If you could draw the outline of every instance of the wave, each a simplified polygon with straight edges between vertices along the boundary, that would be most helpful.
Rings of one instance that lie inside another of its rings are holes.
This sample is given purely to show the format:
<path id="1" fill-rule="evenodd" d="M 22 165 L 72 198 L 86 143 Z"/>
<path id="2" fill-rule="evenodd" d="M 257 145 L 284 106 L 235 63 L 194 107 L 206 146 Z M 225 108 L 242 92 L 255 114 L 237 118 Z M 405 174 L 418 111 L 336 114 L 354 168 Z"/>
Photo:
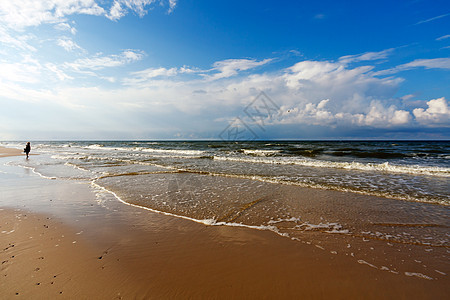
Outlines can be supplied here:
<path id="1" fill-rule="evenodd" d="M 348 156 L 360 158 L 367 158 L 388 159 L 401 158 L 410 157 L 414 157 L 414 155 L 406 154 L 398 152 L 394 152 L 372 151 L 360 151 L 352 149 L 350 150 L 341 150 L 333 151 L 327 154 L 334 156 L 340 157 L 344 156 Z"/>
<path id="2" fill-rule="evenodd" d="M 164 149 L 146 148 L 136 148 L 136 150 L 139 150 L 144 152 L 155 153 L 161 153 L 174 154 L 178 154 L 192 156 L 203 156 L 206 152 L 207 151 L 197 150 L 188 150 L 168 149 Z"/>
<path id="3" fill-rule="evenodd" d="M 257 156 L 264 157 L 273 156 L 281 152 L 281 150 L 258 150 L 242 149 L 243 153 L 247 155 L 253 156 Z"/>
<path id="4" fill-rule="evenodd" d="M 292 148 L 289 148 L 284 151 L 286 154 L 289 154 L 297 156 L 311 157 L 315 157 L 322 154 L 324 150 L 325 149 L 305 149 L 294 147 L 290 147 Z"/>
<path id="5" fill-rule="evenodd" d="M 448 201 L 444 199 L 439 199 L 432 197 L 394 193 L 386 191 L 361 190 L 356 187 L 345 187 L 340 185 L 312 182 L 303 182 L 293 179 L 259 175 L 253 174 L 237 174 L 233 172 L 219 172 L 193 169 L 184 167 L 180 165 L 165 165 L 157 162 L 149 161 L 142 161 L 130 159 L 123 159 L 103 157 L 87 156 L 66 156 L 54 155 L 53 158 L 66 159 L 78 159 L 82 162 L 91 160 L 96 161 L 102 161 L 102 165 L 106 165 L 110 163 L 115 164 L 143 165 L 157 167 L 166 170 L 165 172 L 184 172 L 212 176 L 218 176 L 247 179 L 270 183 L 300 186 L 310 188 L 342 191 L 394 199 L 417 202 L 434 203 L 444 205 L 449 205 Z M 295 162 L 276 159 L 278 158 L 254 157 L 243 158 L 241 157 L 213 157 L 213 159 L 222 160 L 242 161 L 256 163 L 295 164 L 310 167 L 319 167 L 336 168 L 377 171 L 393 170 L 397 172 L 419 175 L 430 173 L 430 170 L 417 170 L 411 167 L 393 166 L 387 163 L 376 165 L 371 164 L 365 165 L 358 163 L 341 163 L 313 160 L 296 160 Z M 449 176 L 448 170 L 438 170 L 439 174 L 443 172 L 447 172 L 443 176 Z M 120 176 L 124 176 L 124 173 L 119 172 Z M 79 167 L 83 167 L 83 162 L 81 165 L 77 164 Z M 134 173 L 129 175 L 143 175 Z M 114 175 L 108 173 L 102 175 Z M 212 157 L 204 157 L 210 159 Z M 432 175 L 436 175 L 435 171 Z"/>
<path id="6" fill-rule="evenodd" d="M 95 182 L 95 179 L 91 184 L 92 186 L 100 191 L 104 192 L 109 193 L 115 197 L 118 201 L 126 205 L 142 209 L 169 216 L 175 217 L 192 221 L 203 224 L 209 226 L 221 226 L 244 227 L 253 229 L 264 230 L 268 230 L 285 237 L 288 237 L 288 234 L 280 232 L 276 226 L 270 225 L 248 225 L 240 223 L 228 222 L 219 221 L 215 219 L 197 219 L 187 216 L 158 210 L 148 207 L 131 203 L 124 200 L 118 195 L 114 192 L 106 188 Z"/>
<path id="7" fill-rule="evenodd" d="M 294 217 L 287 219 L 270 220 L 266 224 L 254 225 L 232 222 L 235 220 L 227 221 L 214 218 L 204 219 L 198 219 L 181 214 L 163 211 L 146 206 L 131 203 L 123 199 L 115 192 L 97 183 L 97 180 L 94 180 L 90 183 L 97 192 L 105 192 L 110 194 L 116 198 L 120 202 L 126 205 L 150 211 L 156 213 L 192 221 L 209 226 L 219 226 L 242 227 L 253 229 L 273 232 L 283 237 L 290 238 L 294 240 L 299 240 L 299 239 L 291 236 L 288 232 L 284 232 L 282 227 L 276 225 L 281 223 L 292 222 L 297 225 L 291 229 L 303 231 L 318 231 L 330 234 L 350 234 L 347 229 L 342 229 L 342 225 L 335 223 L 324 223 L 314 224 L 307 222 L 303 222 L 299 224 L 300 219 Z"/>
<path id="8" fill-rule="evenodd" d="M 90 149 L 94 149 L 98 150 L 96 149 L 103 150 L 108 149 L 111 147 L 106 147 L 102 144 L 92 144 L 94 145 L 90 145 L 83 147 L 85 148 Z M 115 148 L 110 148 L 113 149 Z"/>
<path id="9" fill-rule="evenodd" d="M 377 164 L 375 163 L 347 162 L 339 162 L 311 159 L 299 159 L 282 157 L 260 158 L 236 157 L 214 156 L 214 160 L 229 161 L 233 161 L 251 163 L 277 164 L 284 165 L 297 165 L 306 167 L 327 168 L 343 169 L 365 171 L 371 171 L 395 173 L 418 175 L 438 176 L 445 177 L 450 177 L 450 168 L 429 166 L 411 165 L 394 165 L 387 162 Z"/>
<path id="10" fill-rule="evenodd" d="M 201 150 L 177 149 L 163 149 L 159 148 L 139 147 L 126 147 L 128 146 L 120 147 L 109 147 L 102 144 L 92 144 L 94 145 L 83 146 L 79 147 L 83 149 L 96 150 L 108 151 L 125 152 L 140 152 L 162 154 L 166 154 L 171 156 L 174 155 L 181 155 L 185 158 L 189 158 L 191 156 L 203 156 L 208 152 Z"/>

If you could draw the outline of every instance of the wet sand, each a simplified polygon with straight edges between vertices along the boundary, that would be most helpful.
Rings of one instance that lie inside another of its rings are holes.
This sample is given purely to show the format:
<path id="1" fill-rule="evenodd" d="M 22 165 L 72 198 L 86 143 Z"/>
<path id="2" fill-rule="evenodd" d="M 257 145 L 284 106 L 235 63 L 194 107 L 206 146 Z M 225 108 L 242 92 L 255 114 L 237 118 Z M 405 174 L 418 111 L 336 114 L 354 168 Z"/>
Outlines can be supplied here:
<path id="1" fill-rule="evenodd" d="M 312 240 L 310 244 L 292 240 L 268 231 L 222 226 L 208 226 L 190 221 L 160 214 L 123 204 L 107 193 L 96 195 L 90 185 L 67 180 L 51 180 L 40 178 L 29 170 L 6 166 L 1 166 L 0 171 L 0 227 L 0 298 L 8 299 L 21 296 L 28 299 L 60 298 L 133 299 L 183 299 L 187 298 L 208 299 L 263 299 L 286 298 L 329 299 L 359 298 L 370 299 L 442 299 L 450 293 L 448 277 L 437 273 L 431 280 L 376 269 L 349 255 L 342 255 L 323 250 Z M 383 243 L 374 248 L 375 256 L 396 255 Z M 341 244 L 347 236 L 335 235 L 335 242 Z M 8 160 L 1 158 L 0 165 Z"/>
<path id="2" fill-rule="evenodd" d="M 7 148 L 3 147 L 0 146 L 0 157 L 18 156 L 22 155 L 24 153 L 18 149 Z"/>

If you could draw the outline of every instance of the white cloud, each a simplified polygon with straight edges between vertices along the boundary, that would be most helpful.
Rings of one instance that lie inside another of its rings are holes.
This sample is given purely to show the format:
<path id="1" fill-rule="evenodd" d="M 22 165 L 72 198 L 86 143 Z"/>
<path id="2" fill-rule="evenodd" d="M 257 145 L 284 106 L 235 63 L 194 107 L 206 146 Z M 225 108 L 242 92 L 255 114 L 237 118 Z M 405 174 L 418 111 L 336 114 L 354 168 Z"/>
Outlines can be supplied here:
<path id="1" fill-rule="evenodd" d="M 89 70 L 93 71 L 100 70 L 105 68 L 116 67 L 140 60 L 144 57 L 144 53 L 142 51 L 134 50 L 126 50 L 121 53 L 122 54 L 116 55 L 103 56 L 100 54 L 98 54 L 93 57 L 87 58 L 78 59 L 71 63 L 65 63 L 65 67 L 76 71 Z"/>
<path id="2" fill-rule="evenodd" d="M 273 59 L 265 59 L 261 61 L 258 61 L 254 59 L 229 59 L 221 61 L 215 62 L 212 71 L 217 71 L 217 73 L 210 75 L 205 75 L 205 79 L 206 78 L 210 80 L 215 80 L 230 77 L 238 74 L 239 71 L 243 71 L 258 67 L 269 63 Z"/>
<path id="3" fill-rule="evenodd" d="M 148 81 L 158 77 L 164 77 L 173 76 L 181 74 L 197 74 L 203 78 L 203 82 L 210 82 L 235 76 L 241 71 L 249 70 L 269 63 L 273 59 L 265 59 L 261 61 L 257 61 L 256 59 L 230 59 L 226 60 L 215 62 L 212 69 L 207 70 L 203 70 L 196 68 L 192 68 L 184 66 L 179 68 L 149 68 L 145 70 L 137 72 L 133 72 L 129 75 L 133 77 L 124 79 L 124 83 L 127 85 L 138 85 L 143 86 Z M 155 85 L 151 81 L 150 85 Z"/>
<path id="4" fill-rule="evenodd" d="M 123 51 L 123 53 L 122 54 L 127 62 L 131 62 L 141 60 L 144 56 L 144 52 L 142 51 L 128 49 L 128 50 Z"/>
<path id="5" fill-rule="evenodd" d="M 56 41 L 58 45 L 65 49 L 68 53 L 69 52 L 79 49 L 77 50 L 83 50 L 81 47 L 72 40 L 70 38 L 64 37 L 65 38 L 61 38 Z"/>
<path id="6" fill-rule="evenodd" d="M 129 11 L 136 13 L 140 17 L 145 16 L 148 12 L 148 10 L 152 8 L 152 5 L 159 2 L 155 0 L 114 0 L 113 4 L 110 9 L 109 13 L 106 16 L 110 19 L 115 21 L 126 15 Z M 168 12 L 171 13 L 175 8 L 177 1 L 175 0 L 168 0 L 168 6 L 169 4 Z M 160 1 L 161 4 L 164 1 Z"/>
<path id="7" fill-rule="evenodd" d="M 428 107 L 427 109 L 419 108 L 414 109 L 413 113 L 417 121 L 422 124 L 427 125 L 432 125 L 430 126 L 439 125 L 450 126 L 450 111 L 448 107 L 448 103 L 444 97 L 440 98 L 434 99 L 427 102 Z"/>
<path id="8" fill-rule="evenodd" d="M 24 50 L 34 52 L 36 51 L 36 48 L 32 46 L 27 42 L 35 38 L 33 35 L 27 34 L 16 34 L 12 35 L 7 27 L 3 26 L 0 23 L 0 43 L 1 43 L 6 46 L 11 47 L 18 50 Z"/>
<path id="9" fill-rule="evenodd" d="M 178 69 L 177 68 L 173 68 L 167 69 L 162 67 L 160 68 L 150 68 L 140 71 L 131 73 L 132 77 L 130 78 L 125 78 L 124 80 L 124 84 L 129 85 L 137 85 L 148 82 L 149 80 L 160 77 L 164 77 L 173 76 L 179 73 Z"/>
<path id="10" fill-rule="evenodd" d="M 0 78 L 0 95 L 2 99 L 6 99 L 15 100 L 21 102 L 39 102 L 43 100 L 51 100 L 53 97 L 51 91 L 47 90 L 36 90 L 31 88 L 27 88 L 23 85 L 19 83 L 12 81 L 8 81 L 12 78 Z M 23 80 L 18 80 L 16 81 L 24 82 L 29 83 L 27 82 L 34 83 L 35 81 L 30 79 L 28 82 Z M 8 112 L 8 110 L 3 110 L 3 112 Z"/>
<path id="11" fill-rule="evenodd" d="M 312 100 L 316 101 L 329 98 L 332 100 L 329 104 L 335 110 L 340 109 L 347 112 L 354 113 L 363 111 L 371 100 L 376 99 L 386 99 L 392 96 L 397 90 L 398 84 L 403 80 L 400 78 L 386 78 L 380 79 L 373 76 L 371 71 L 373 67 L 369 66 L 365 66 L 354 68 L 349 68 L 344 64 L 325 61 L 302 61 L 287 69 L 285 73 L 281 78 L 288 89 L 285 93 L 291 95 L 290 99 L 295 99 L 304 105 Z"/>
<path id="12" fill-rule="evenodd" d="M 398 110 L 393 104 L 387 108 L 379 101 L 371 101 L 370 108 L 369 112 L 365 115 L 360 114 L 357 121 L 360 125 L 364 125 L 376 127 L 380 128 L 385 128 L 398 125 L 404 125 L 410 122 L 411 116 L 409 112 L 404 110 Z"/>
<path id="13" fill-rule="evenodd" d="M 402 65 L 401 66 L 401 67 L 406 69 L 419 67 L 423 67 L 427 69 L 437 68 L 438 69 L 450 69 L 450 58 L 437 58 L 433 59 L 417 59 L 409 63 Z"/>
<path id="14" fill-rule="evenodd" d="M 446 35 L 442 36 L 438 38 L 435 39 L 438 41 L 439 41 L 450 38 L 450 35 Z"/>
<path id="15" fill-rule="evenodd" d="M 403 71 L 421 67 L 428 69 L 450 69 L 450 58 L 436 58 L 432 59 L 417 59 L 409 63 L 404 64 L 397 66 L 393 68 L 380 71 L 374 73 L 374 75 L 385 75 L 394 74 Z"/>
<path id="16" fill-rule="evenodd" d="M 188 80 L 179 80 L 180 68 L 152 68 L 129 74 L 133 76 L 123 81 L 129 88 L 125 91 L 131 95 L 121 97 L 125 99 L 133 99 L 133 104 L 139 102 L 141 110 L 150 110 L 156 103 L 160 108 L 167 107 L 174 111 L 181 111 L 187 114 L 200 114 L 205 113 L 223 121 L 227 113 L 242 109 L 252 101 L 259 91 L 265 90 L 281 108 L 280 113 L 274 120 L 266 120 L 267 124 L 303 124 L 329 126 L 351 125 L 356 126 L 368 126 L 380 128 L 388 128 L 408 124 L 412 119 L 410 113 L 389 103 L 402 80 L 393 78 L 381 79 L 374 77 L 370 71 L 372 67 L 347 68 L 344 64 L 331 62 L 309 61 L 300 62 L 282 72 L 255 74 L 230 78 L 238 70 L 237 66 L 247 66 L 248 61 L 233 60 L 233 63 L 219 62 L 213 65 L 226 74 L 213 81 L 199 80 L 195 77 Z M 198 71 L 196 76 L 204 76 L 207 71 Z"/>
<path id="17" fill-rule="evenodd" d="M 395 97 L 402 79 L 394 77 L 380 78 L 375 76 L 371 66 L 353 67 L 339 61 L 302 61 L 284 69 L 268 72 L 262 69 L 271 60 L 233 59 L 215 62 L 212 69 L 203 70 L 193 67 L 149 68 L 119 76 L 113 88 L 97 86 L 90 80 L 88 85 L 78 81 L 71 87 L 70 83 L 78 74 L 90 72 L 96 77 L 115 82 L 108 72 L 93 72 L 122 65 L 142 59 L 144 53 L 134 50 L 126 50 L 114 55 L 99 54 L 76 60 L 70 64 L 40 64 L 31 59 L 12 66 L 4 62 L 9 74 L 0 75 L 0 98 L 51 104 L 77 113 L 74 124 L 78 118 L 98 115 L 103 124 L 117 124 L 117 120 L 127 119 L 131 124 L 130 131 L 134 128 L 152 128 L 177 132 L 198 124 L 201 130 L 219 133 L 226 126 L 225 121 L 244 116 L 243 109 L 254 100 L 260 91 L 264 91 L 281 108 L 275 117 L 264 120 L 266 126 L 300 125 L 314 125 L 338 129 L 347 128 L 403 128 L 407 126 L 418 126 L 433 127 L 448 124 L 449 116 L 448 105 L 444 98 L 429 100 L 427 109 L 420 108 L 424 103 L 409 103 Z M 49 80 L 67 81 L 59 84 L 44 85 Z"/>
<path id="18" fill-rule="evenodd" d="M 414 94 L 409 94 L 405 95 L 399 98 L 402 99 L 403 101 L 407 101 L 414 98 L 415 97 L 417 96 Z"/>
<path id="19" fill-rule="evenodd" d="M 345 69 L 342 65 L 329 62 L 309 61 L 303 61 L 297 63 L 293 66 L 287 69 L 287 73 L 286 77 L 287 85 L 293 87 L 298 86 L 302 80 L 308 80 L 320 77 L 321 76 L 338 70 L 339 69 Z"/>
<path id="20" fill-rule="evenodd" d="M 0 79 L 3 79 L 3 81 L 15 82 L 26 83 L 34 83 L 39 82 L 39 78 L 41 77 L 42 66 L 37 60 L 33 59 L 29 56 L 27 56 L 20 62 L 14 63 L 4 62 L 0 62 Z"/>
<path id="21" fill-rule="evenodd" d="M 298 124 L 321 125 L 323 126 L 328 125 L 334 125 L 335 121 L 335 116 L 325 108 L 330 99 L 324 99 L 317 103 L 308 103 L 301 107 L 289 108 L 286 106 L 282 106 L 279 114 L 275 119 L 273 123 L 278 124 Z M 268 119 L 267 122 L 271 122 Z"/>
<path id="22" fill-rule="evenodd" d="M 177 0 L 169 0 L 169 8 L 168 12 L 170 13 L 173 12 L 173 11 L 175 8 L 177 4 Z"/>
<path id="23" fill-rule="evenodd" d="M 428 19 L 422 20 L 416 23 L 415 25 L 417 25 L 430 22 L 435 20 L 440 19 L 445 17 L 450 16 L 450 13 L 446 13 L 448 14 L 445 14 L 434 17 Z"/>
<path id="24" fill-rule="evenodd" d="M 68 79 L 72 79 L 74 78 L 70 76 L 65 73 L 61 70 L 60 71 L 59 67 L 54 64 L 50 63 L 47 63 L 45 66 L 48 70 L 52 72 L 56 75 L 58 79 L 62 81 Z"/>
<path id="25" fill-rule="evenodd" d="M 308 103 L 304 106 L 291 109 L 285 106 L 282 107 L 275 124 L 301 124 L 327 126 L 336 127 L 340 125 L 347 125 L 366 126 L 378 128 L 386 128 L 408 124 L 411 120 L 411 116 L 409 112 L 404 110 L 399 110 L 393 105 L 387 108 L 379 101 L 372 101 L 367 108 L 367 112 L 355 113 L 351 113 L 340 110 L 331 111 L 327 106 L 331 99 L 326 99 L 316 103 Z M 270 124 L 270 119 L 266 121 Z"/>
<path id="26" fill-rule="evenodd" d="M 77 32 L 76 28 L 73 27 L 67 23 L 62 22 L 55 25 L 54 28 L 61 31 L 70 31 L 74 36 Z"/>
<path id="27" fill-rule="evenodd" d="M 376 52 L 367 52 L 362 54 L 352 55 L 343 56 L 339 58 L 339 62 L 344 63 L 349 63 L 363 61 L 369 61 L 385 59 L 395 50 L 394 48 L 390 48 L 382 51 Z"/>
<path id="28" fill-rule="evenodd" d="M 0 23 L 10 28 L 17 30 L 22 30 L 27 27 L 34 26 L 38 26 L 42 24 L 56 24 L 57 30 L 69 30 L 75 35 L 76 29 L 71 26 L 66 22 L 66 18 L 71 15 L 80 14 L 100 16 L 104 16 L 112 20 L 117 20 L 124 16 L 129 12 L 135 13 L 142 18 L 153 5 L 167 1 L 169 8 L 169 13 L 173 11 L 177 3 L 177 0 L 166 0 L 162 1 L 150 0 L 114 0 L 113 4 L 108 8 L 100 6 L 97 2 L 104 6 L 106 1 L 83 0 L 10 0 L 0 1 Z"/>
<path id="29" fill-rule="evenodd" d="M 37 26 L 46 23 L 52 23 L 63 22 L 66 16 L 74 14 L 101 15 L 105 13 L 104 9 L 97 5 L 97 3 L 93 0 L 43 0 L 39 1 L 31 0 L 16 0 L 12 1 L 0 1 L 0 18 L 2 23 L 13 29 L 20 30 L 29 26 Z"/>
<path id="30" fill-rule="evenodd" d="M 164 76 L 172 76 L 177 74 L 178 72 L 177 68 L 172 68 L 168 69 L 164 68 L 150 68 L 145 70 L 137 72 L 133 72 L 132 75 L 146 79 L 155 78 L 155 77 Z"/>
<path id="31" fill-rule="evenodd" d="M 116 0 L 113 4 L 107 17 L 112 20 L 117 20 L 124 16 L 126 14 L 125 9 L 123 9 L 121 4 L 117 1 Z"/>

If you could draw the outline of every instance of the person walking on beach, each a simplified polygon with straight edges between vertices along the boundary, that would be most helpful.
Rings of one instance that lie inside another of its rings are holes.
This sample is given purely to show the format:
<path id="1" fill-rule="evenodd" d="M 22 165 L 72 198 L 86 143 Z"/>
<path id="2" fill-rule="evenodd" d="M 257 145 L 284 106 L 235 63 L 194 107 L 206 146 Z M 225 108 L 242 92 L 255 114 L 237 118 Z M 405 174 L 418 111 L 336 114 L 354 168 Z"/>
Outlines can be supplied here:
<path id="1" fill-rule="evenodd" d="M 30 142 L 27 142 L 25 149 L 24 147 L 24 152 L 26 153 L 26 157 L 28 160 L 29 154 L 31 150 Z"/>

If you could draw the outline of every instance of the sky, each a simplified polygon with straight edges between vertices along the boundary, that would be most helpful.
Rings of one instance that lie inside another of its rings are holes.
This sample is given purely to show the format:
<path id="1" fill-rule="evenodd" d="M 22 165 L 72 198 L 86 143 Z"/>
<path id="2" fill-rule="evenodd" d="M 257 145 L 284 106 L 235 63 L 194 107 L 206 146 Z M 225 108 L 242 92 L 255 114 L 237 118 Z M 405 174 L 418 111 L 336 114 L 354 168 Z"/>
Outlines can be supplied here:
<path id="1" fill-rule="evenodd" d="M 450 139 L 450 2 L 446 0 L 351 1 L 161 0 L 0 0 L 0 140 L 154 140 L 325 139 L 329 140 L 354 139 Z"/>

